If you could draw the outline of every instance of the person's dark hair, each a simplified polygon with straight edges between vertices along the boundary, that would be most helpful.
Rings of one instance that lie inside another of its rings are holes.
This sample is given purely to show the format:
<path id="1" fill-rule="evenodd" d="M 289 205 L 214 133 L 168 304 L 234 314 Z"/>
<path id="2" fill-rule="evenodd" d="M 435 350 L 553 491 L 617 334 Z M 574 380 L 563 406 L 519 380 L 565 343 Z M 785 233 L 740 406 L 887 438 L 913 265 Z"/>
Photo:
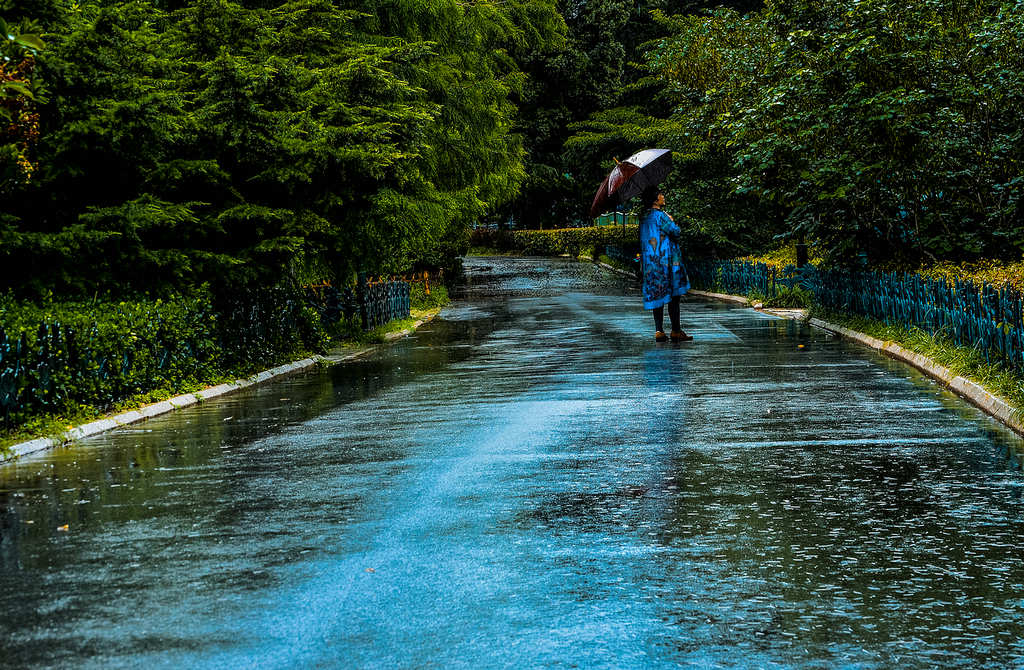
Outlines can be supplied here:
<path id="1" fill-rule="evenodd" d="M 661 191 L 658 186 L 649 186 L 642 191 L 641 202 L 644 209 L 651 209 Z"/>

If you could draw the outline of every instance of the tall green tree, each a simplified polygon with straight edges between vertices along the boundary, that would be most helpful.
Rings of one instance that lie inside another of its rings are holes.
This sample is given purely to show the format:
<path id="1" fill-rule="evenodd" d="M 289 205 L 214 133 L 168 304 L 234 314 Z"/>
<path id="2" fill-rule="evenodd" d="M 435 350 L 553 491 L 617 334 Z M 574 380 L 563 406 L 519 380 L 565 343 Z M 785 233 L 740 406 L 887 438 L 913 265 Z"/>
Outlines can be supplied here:
<path id="1" fill-rule="evenodd" d="M 65 292 L 168 290 L 210 281 L 223 291 L 316 277 L 348 282 L 357 271 L 384 274 L 448 263 L 465 247 L 469 223 L 513 198 L 524 178 L 522 137 L 513 127 L 524 80 L 516 55 L 560 36 L 561 22 L 552 2 L 330 2 L 322 0 L 252 3 L 212 0 L 183 3 L 128 0 L 70 6 L 59 18 L 61 29 L 41 65 L 53 92 L 39 142 L 40 176 L 19 203 L 3 203 L 8 222 L 0 234 L 0 276 L 27 292 L 53 289 Z"/>
<path id="2" fill-rule="evenodd" d="M 424 99 L 436 105 L 439 113 L 435 123 L 421 126 L 423 147 L 410 165 L 414 170 L 397 181 L 384 183 L 370 210 L 379 240 L 418 222 L 432 224 L 423 243 L 436 243 L 449 250 L 465 250 L 469 225 L 513 199 L 525 179 L 523 135 L 516 129 L 517 106 L 513 103 L 522 95 L 525 79 L 520 66 L 522 54 L 533 48 L 542 50 L 561 39 L 562 23 L 552 0 L 463 3 L 449 0 L 429 3 L 404 1 L 360 3 L 367 11 L 361 39 L 380 44 L 410 43 L 420 39 L 431 48 L 421 61 L 398 70 L 405 80 L 423 91 Z"/>
<path id="3" fill-rule="evenodd" d="M 208 252 L 233 260 L 236 282 L 265 283 L 296 273 L 303 264 L 318 263 L 341 281 L 358 269 L 375 272 L 403 270 L 423 247 L 414 240 L 431 219 L 410 220 L 410 225 L 390 238 L 379 237 L 371 208 L 388 197 L 380 192 L 382 183 L 398 183 L 415 172 L 414 162 L 425 148 L 417 129 L 434 123 L 441 111 L 397 71 L 428 56 L 431 47 L 421 43 L 371 43 L 350 37 L 363 17 L 322 0 L 288 2 L 269 9 L 253 9 L 220 0 L 201 0 L 173 13 L 174 28 L 165 36 L 170 48 L 184 54 L 185 79 L 194 91 L 186 107 L 191 124 L 190 140 L 179 154 L 184 180 L 176 185 L 177 197 L 199 197 L 203 202 L 198 241 Z"/>
<path id="4" fill-rule="evenodd" d="M 674 118 L 693 135 L 703 127 L 709 152 L 699 153 L 696 165 L 719 169 L 721 197 L 745 197 L 775 235 L 805 236 L 821 241 L 836 262 L 936 259 L 1018 255 L 1024 246 L 1020 225 L 1021 145 L 1018 120 L 1021 113 L 1021 14 L 1014 3 L 934 0 L 899 6 L 877 0 L 831 3 L 773 0 L 760 12 L 746 16 L 725 12 L 695 20 L 674 19 L 676 28 L 650 61 L 674 98 Z"/>
<path id="5" fill-rule="evenodd" d="M 0 272 L 8 285 L 25 285 L 36 290 L 85 291 L 122 281 L 136 268 L 145 269 L 135 260 L 138 232 L 162 216 L 142 201 L 134 210 L 129 203 L 139 197 L 148 175 L 163 159 L 177 127 L 175 120 L 180 114 L 170 65 L 159 57 L 156 42 L 161 15 L 146 3 L 128 3 L 115 7 L 78 6 L 60 18 L 61 32 L 52 35 L 48 49 L 39 55 L 40 71 L 51 91 L 48 104 L 43 108 L 38 148 L 39 168 L 32 184 L 4 207 L 10 221 L 0 235 Z M 124 217 L 116 222 L 106 215 L 112 207 L 124 207 Z"/>
<path id="6" fill-rule="evenodd" d="M 19 26 L 10 25 L 0 16 L 0 196 L 11 197 L 19 187 L 31 180 L 36 167 L 33 161 L 34 147 L 38 137 L 39 118 L 37 105 L 40 100 L 40 88 L 33 75 L 36 67 L 35 54 L 44 49 L 45 45 L 39 35 L 29 32 L 36 25 L 26 18 L 21 19 Z"/>
<path id="7" fill-rule="evenodd" d="M 615 104 L 622 89 L 626 50 L 616 36 L 629 19 L 632 2 L 628 0 L 563 0 L 558 4 L 566 25 L 566 38 L 546 49 L 535 47 L 523 57 L 524 69 L 528 77 L 519 105 L 518 127 L 525 140 L 528 169 L 527 180 L 512 206 L 502 213 L 502 218 L 512 218 L 518 226 L 530 228 L 562 226 L 581 219 L 584 194 L 596 171 L 574 161 L 564 150 L 564 143 L 570 132 L 568 127 L 596 110 Z"/>
<path id="8" fill-rule="evenodd" d="M 662 74 L 662 53 L 682 23 L 702 20 L 722 5 L 729 7 L 721 11 L 737 16 L 763 6 L 759 1 L 673 3 L 662 0 L 636 0 L 625 5 L 622 16 L 625 23 L 613 33 L 623 53 L 619 82 L 613 100 L 572 120 L 567 129 L 563 151 L 566 161 L 581 167 L 581 192 L 579 211 L 584 211 L 600 180 L 613 165 L 612 157 L 623 158 L 639 149 L 650 147 L 673 148 L 677 165 L 666 187 L 676 208 L 687 211 L 703 229 L 714 237 L 732 253 L 749 245 L 736 243 L 736 238 L 751 229 L 735 216 L 747 210 L 741 199 L 711 197 L 715 190 L 713 186 L 722 161 L 702 131 L 695 132 L 674 113 L 679 103 L 675 82 Z M 672 18 L 666 15 L 669 9 L 678 13 Z"/>

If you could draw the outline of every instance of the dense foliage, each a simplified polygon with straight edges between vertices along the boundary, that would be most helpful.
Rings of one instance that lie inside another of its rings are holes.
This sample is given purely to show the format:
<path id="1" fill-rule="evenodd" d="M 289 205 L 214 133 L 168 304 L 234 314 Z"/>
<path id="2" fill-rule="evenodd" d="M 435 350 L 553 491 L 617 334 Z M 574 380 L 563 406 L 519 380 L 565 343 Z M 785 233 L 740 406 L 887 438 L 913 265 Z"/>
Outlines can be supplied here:
<path id="1" fill-rule="evenodd" d="M 34 304 L 0 295 L 0 443 L 8 431 L 55 417 L 106 410 L 125 401 L 142 401 L 154 395 L 171 395 L 223 379 L 246 375 L 309 352 L 324 353 L 331 339 L 344 336 L 359 340 L 375 335 L 362 330 L 361 315 L 401 310 L 379 298 L 382 289 L 410 289 L 410 284 L 377 282 L 357 297 L 335 295 L 329 300 L 314 286 L 295 293 L 284 288 L 265 289 L 243 296 L 217 296 L 201 288 L 189 295 L 176 295 L 161 299 L 67 301 L 47 297 Z M 409 308 L 422 311 L 443 306 L 449 300 L 444 285 L 434 285 L 428 294 L 425 282 L 412 283 L 411 301 L 407 300 L 399 319 L 409 316 Z"/>
<path id="2" fill-rule="evenodd" d="M 598 184 L 613 164 L 612 157 L 624 158 L 639 148 L 660 144 L 665 137 L 658 130 L 664 126 L 651 119 L 671 113 L 670 101 L 659 93 L 660 87 L 641 63 L 652 39 L 668 35 L 666 26 L 656 20 L 656 11 L 698 12 L 722 4 L 744 12 L 761 6 L 760 0 L 677 1 L 667 0 L 559 0 L 558 7 L 568 28 L 565 42 L 533 49 L 522 59 L 528 79 L 519 106 L 519 130 L 524 136 L 527 153 L 527 179 L 512 206 L 501 210 L 497 222 L 530 228 L 590 224 L 586 211 Z M 580 124 L 597 130 L 585 136 L 598 141 L 568 141 Z"/>
<path id="3" fill-rule="evenodd" d="M 843 0 L 825 3 L 806 0 L 769 0 L 763 10 L 745 15 L 724 8 L 707 15 L 661 17 L 671 35 L 652 44 L 647 61 L 674 108 L 664 120 L 662 139 L 682 156 L 687 167 L 676 175 L 677 200 L 690 203 L 689 213 L 721 232 L 730 222 L 715 220 L 712 206 L 743 226 L 736 236 L 752 250 L 758 240 L 751 232 L 819 240 L 833 263 L 1020 257 L 1024 242 L 1021 213 L 1024 93 L 1024 13 L 1017 2 L 934 0 L 900 4 L 882 0 Z"/>
<path id="4" fill-rule="evenodd" d="M 677 166 L 666 185 L 671 211 L 689 216 L 691 232 L 727 257 L 761 252 L 780 238 L 813 240 L 832 263 L 1019 258 L 1024 242 L 1020 211 L 1022 138 L 1018 120 L 1024 112 L 1024 12 L 1007 0 L 892 2 L 885 0 L 735 0 L 720 2 L 649 0 L 275 0 L 253 3 L 224 0 L 89 0 L 79 3 L 0 0 L 5 19 L 0 112 L 6 120 L 0 140 L 0 281 L 24 295 L 167 292 L 211 281 L 215 290 L 316 281 L 350 282 L 358 270 L 378 275 L 449 264 L 467 247 L 470 224 L 483 218 L 544 229 L 578 224 L 611 159 L 651 145 L 673 148 Z"/>
<path id="5" fill-rule="evenodd" d="M 35 54 L 46 46 L 38 35 L 23 31 L 32 29 L 33 23 L 26 21 L 20 26 L 9 25 L 0 17 L 0 199 L 11 193 L 19 186 L 28 183 L 31 179 L 36 167 L 33 158 L 35 144 L 38 138 L 39 120 L 37 102 L 41 100 L 40 87 L 33 76 L 36 67 Z"/>
<path id="6" fill-rule="evenodd" d="M 3 203 L 0 224 L 0 281 L 28 295 L 54 290 L 65 296 L 145 290 L 161 293 L 211 280 L 215 291 L 325 278 L 346 283 L 358 270 L 380 275 L 449 262 L 465 247 L 469 223 L 513 197 L 524 177 L 522 138 L 513 131 L 516 109 L 512 100 L 524 86 L 516 51 L 561 40 L 564 27 L 552 0 L 335 2 L 306 0 L 250 4 L 219 0 L 180 3 L 145 0 L 89 1 L 72 5 L 33 3 L 4 10 L 12 22 L 31 10 L 40 18 L 49 44 L 36 58 L 50 95 L 42 110 L 35 177 L 21 182 Z"/>
<path id="7" fill-rule="evenodd" d="M 3 326 L 0 330 L 0 428 L 15 426 L 39 415 L 74 413 L 78 405 L 86 404 L 106 408 L 133 395 L 203 380 L 222 370 L 223 343 L 209 298 L 199 297 L 149 301 L 88 303 L 46 303 L 36 307 L 2 298 Z"/>

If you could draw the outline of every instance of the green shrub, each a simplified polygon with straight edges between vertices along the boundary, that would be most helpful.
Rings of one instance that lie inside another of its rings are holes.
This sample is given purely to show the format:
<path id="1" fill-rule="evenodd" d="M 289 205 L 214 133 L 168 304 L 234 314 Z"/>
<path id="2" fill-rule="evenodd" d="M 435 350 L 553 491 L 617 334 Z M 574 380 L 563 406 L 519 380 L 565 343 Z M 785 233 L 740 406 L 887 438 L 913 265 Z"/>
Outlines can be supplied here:
<path id="1" fill-rule="evenodd" d="M 601 253 L 607 245 L 630 245 L 637 244 L 638 230 L 636 224 L 624 227 L 615 226 L 545 230 L 530 230 L 512 231 L 479 229 L 474 231 L 471 237 L 471 246 L 488 248 L 503 252 L 512 252 L 525 255 L 548 256 L 556 256 L 564 254 L 578 256 L 584 253 L 592 253 L 594 249 Z"/>
<path id="2" fill-rule="evenodd" d="M 283 289 L 267 289 L 255 295 L 241 295 L 217 305 L 208 293 L 159 299 L 144 298 L 124 301 L 54 302 L 51 298 L 37 305 L 0 296 L 0 427 L 10 429 L 41 416 L 71 415 L 85 405 L 101 411 L 154 391 L 178 389 L 232 375 L 243 375 L 302 351 L 325 351 L 330 341 L 318 311 Z"/>
<path id="3" fill-rule="evenodd" d="M 412 309 L 421 310 L 428 310 L 447 305 L 450 301 L 446 287 L 441 284 L 433 284 L 428 295 L 425 284 L 419 282 L 411 283 L 411 290 L 410 301 Z"/>
<path id="4" fill-rule="evenodd" d="M 776 295 L 763 301 L 764 306 L 769 307 L 798 308 L 809 309 L 814 302 L 814 294 L 798 285 L 795 285 L 791 288 L 787 287 L 779 284 Z"/>
<path id="5" fill-rule="evenodd" d="M 208 295 L 177 297 L 167 300 L 105 301 L 31 304 L 16 301 L 9 297 L 0 298 L 0 423 L 9 427 L 37 414 L 69 413 L 82 404 L 107 408 L 132 396 L 210 376 L 221 368 L 222 345 Z"/>
<path id="6" fill-rule="evenodd" d="M 760 255 L 750 255 L 735 259 L 755 263 L 761 263 L 778 269 L 797 264 L 797 241 L 790 240 Z M 819 244 L 811 243 L 807 245 L 809 263 L 816 266 L 824 264 L 825 259 Z"/>
<path id="7" fill-rule="evenodd" d="M 1012 287 L 1019 291 L 1024 292 L 1024 261 L 1008 262 L 989 259 L 979 261 L 962 263 L 942 262 L 920 268 L 917 273 L 930 279 L 940 279 L 952 284 L 958 281 L 971 281 L 977 284 L 987 282 L 998 288 Z"/>
<path id="8" fill-rule="evenodd" d="M 321 352 L 325 350 L 328 341 L 318 310 L 312 306 L 307 296 L 279 287 L 272 287 L 257 291 L 243 291 L 231 296 L 219 296 L 213 305 L 217 316 L 217 328 L 224 355 L 222 365 L 229 370 L 244 369 L 256 363 L 273 362 L 288 354 L 304 350 Z"/>

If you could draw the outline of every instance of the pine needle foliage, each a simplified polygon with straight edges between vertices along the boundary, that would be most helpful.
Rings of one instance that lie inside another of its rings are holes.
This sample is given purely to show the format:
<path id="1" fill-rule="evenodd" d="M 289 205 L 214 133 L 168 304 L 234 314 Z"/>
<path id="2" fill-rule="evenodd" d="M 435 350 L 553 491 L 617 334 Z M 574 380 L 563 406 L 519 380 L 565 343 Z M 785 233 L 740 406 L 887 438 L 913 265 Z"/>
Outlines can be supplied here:
<path id="1" fill-rule="evenodd" d="M 523 140 L 515 131 L 516 103 L 526 80 L 519 63 L 526 48 L 560 40 L 565 28 L 553 0 L 456 2 L 291 0 L 276 2 L 118 0 L 46 5 L 41 0 L 33 9 L 43 20 L 48 47 L 39 57 L 38 77 L 52 92 L 42 112 L 36 177 L 0 203 L 0 281 L 22 295 L 169 292 L 210 281 L 215 293 L 317 278 L 346 283 L 359 272 L 377 275 L 450 265 L 468 244 L 468 224 L 512 199 L 525 179 Z"/>

